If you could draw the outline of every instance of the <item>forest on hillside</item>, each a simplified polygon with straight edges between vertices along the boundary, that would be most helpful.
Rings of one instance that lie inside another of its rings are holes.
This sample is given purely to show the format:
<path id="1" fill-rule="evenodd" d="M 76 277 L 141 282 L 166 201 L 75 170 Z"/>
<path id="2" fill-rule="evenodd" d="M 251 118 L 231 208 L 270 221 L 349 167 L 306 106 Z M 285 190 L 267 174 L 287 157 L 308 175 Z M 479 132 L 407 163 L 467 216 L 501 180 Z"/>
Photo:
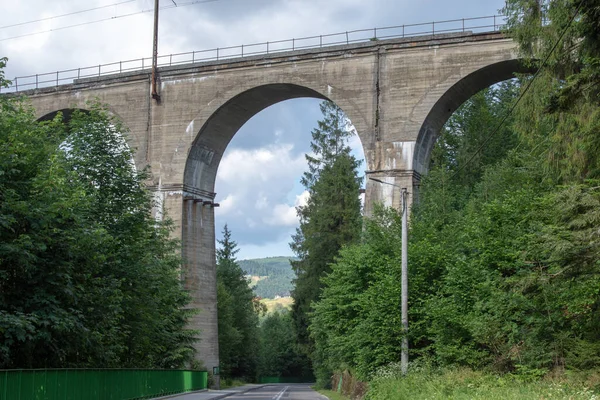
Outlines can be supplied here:
<path id="1" fill-rule="evenodd" d="M 296 276 L 289 261 L 294 258 L 286 257 L 269 257 L 265 258 L 240 260 L 237 262 L 246 275 L 259 278 L 254 287 L 254 292 L 258 297 L 272 299 L 277 296 L 284 297 L 289 296 L 294 286 L 293 281 Z"/>

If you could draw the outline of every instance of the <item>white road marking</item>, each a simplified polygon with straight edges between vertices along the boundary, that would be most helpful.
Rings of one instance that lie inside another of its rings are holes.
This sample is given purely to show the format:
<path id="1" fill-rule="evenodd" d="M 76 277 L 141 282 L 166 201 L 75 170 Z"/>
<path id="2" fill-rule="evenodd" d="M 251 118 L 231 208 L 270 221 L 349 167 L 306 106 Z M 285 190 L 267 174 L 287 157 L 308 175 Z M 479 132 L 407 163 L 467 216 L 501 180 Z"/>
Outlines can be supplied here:
<path id="1" fill-rule="evenodd" d="M 272 400 L 280 400 L 283 395 L 287 390 L 289 387 L 290 386 L 286 386 L 285 388 L 272 398 L 274 399 Z"/>

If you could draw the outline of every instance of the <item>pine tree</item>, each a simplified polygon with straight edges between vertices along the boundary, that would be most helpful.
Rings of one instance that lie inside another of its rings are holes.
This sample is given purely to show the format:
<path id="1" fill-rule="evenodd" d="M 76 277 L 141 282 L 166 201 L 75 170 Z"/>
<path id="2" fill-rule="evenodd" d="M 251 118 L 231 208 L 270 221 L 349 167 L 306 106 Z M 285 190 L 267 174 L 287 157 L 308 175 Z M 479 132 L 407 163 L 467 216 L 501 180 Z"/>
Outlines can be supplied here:
<path id="1" fill-rule="evenodd" d="M 235 256 L 238 252 L 237 243 L 232 240 L 231 232 L 225 224 L 223 231 L 223 239 L 218 241 L 221 246 L 217 251 L 217 270 L 218 292 L 219 344 L 221 372 L 224 377 L 244 377 L 252 380 L 256 376 L 257 357 L 258 315 L 259 309 L 256 305 L 254 292 L 249 286 L 243 271 L 237 262 Z"/>
<path id="2" fill-rule="evenodd" d="M 342 247 L 357 240 L 360 236 L 361 218 L 361 208 L 358 196 L 360 185 L 357 169 L 360 163 L 352 154 L 347 140 L 356 133 L 349 128 L 349 123 L 341 109 L 331 102 L 322 102 L 321 108 L 324 118 L 312 132 L 311 148 L 313 155 L 306 155 L 309 170 L 303 174 L 302 182 L 310 196 L 306 205 L 297 207 L 300 224 L 290 246 L 300 260 L 291 262 L 297 276 L 292 296 L 294 300 L 292 313 L 299 342 L 309 356 L 312 352 L 312 345 L 308 333 L 309 313 L 311 309 L 311 303 L 317 300 L 321 291 L 321 279 L 330 269 L 330 265 Z"/>
<path id="3" fill-rule="evenodd" d="M 509 32 L 519 44 L 521 56 L 535 67 L 543 67 L 516 110 L 516 128 L 527 144 L 534 149 L 537 156 L 544 160 L 550 176 L 562 183 L 600 178 L 600 137 L 597 133 L 600 128 L 600 43 L 600 6 L 598 1 L 574 0 L 548 0 L 541 2 L 533 0 L 507 0 L 504 12 L 508 17 Z"/>

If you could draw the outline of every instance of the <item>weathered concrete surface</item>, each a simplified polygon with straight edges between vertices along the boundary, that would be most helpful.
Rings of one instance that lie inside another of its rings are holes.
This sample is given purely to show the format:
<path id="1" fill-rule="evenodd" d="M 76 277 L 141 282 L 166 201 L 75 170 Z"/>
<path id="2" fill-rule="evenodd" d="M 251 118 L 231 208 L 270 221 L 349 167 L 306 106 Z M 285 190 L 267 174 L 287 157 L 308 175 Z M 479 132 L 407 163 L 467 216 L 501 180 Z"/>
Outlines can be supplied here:
<path id="1" fill-rule="evenodd" d="M 481 34 L 466 33 L 364 43 L 214 62 L 192 64 L 159 69 L 161 104 L 150 100 L 150 77 L 148 73 L 132 73 L 81 80 L 73 84 L 26 92 L 40 117 L 61 109 L 86 108 L 86 101 L 96 98 L 109 105 L 110 110 L 121 118 L 131 131 L 130 143 L 136 150 L 135 162 L 138 167 L 150 166 L 152 171 L 151 188 L 169 216 L 177 223 L 177 234 L 182 240 L 186 266 L 182 276 L 186 286 L 193 294 L 193 306 L 203 310 L 193 321 L 193 326 L 202 330 L 198 351 L 199 357 L 209 370 L 219 364 L 217 332 L 214 211 L 210 203 L 215 197 L 214 184 L 220 160 L 229 142 L 241 126 L 259 111 L 280 101 L 303 96 L 332 100 L 342 108 L 355 126 L 363 145 L 369 175 L 415 192 L 421 175 L 427 172 L 431 148 L 444 123 L 455 109 L 477 91 L 524 70 L 516 59 L 514 43 L 499 33 Z M 365 209 L 368 214 L 376 201 L 399 208 L 400 194 L 399 189 L 367 180 Z"/>

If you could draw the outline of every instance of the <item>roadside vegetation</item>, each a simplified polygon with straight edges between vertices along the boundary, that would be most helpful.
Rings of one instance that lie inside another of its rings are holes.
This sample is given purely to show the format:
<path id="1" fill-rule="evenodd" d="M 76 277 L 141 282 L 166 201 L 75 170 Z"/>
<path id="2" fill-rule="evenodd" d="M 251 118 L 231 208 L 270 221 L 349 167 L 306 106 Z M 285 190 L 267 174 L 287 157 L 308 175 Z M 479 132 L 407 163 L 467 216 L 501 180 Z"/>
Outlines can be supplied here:
<path id="1" fill-rule="evenodd" d="M 530 75 L 494 86 L 472 97 L 450 118 L 433 152 L 429 174 L 422 180 L 418 199 L 412 210 L 409 241 L 410 355 L 412 364 L 429 366 L 425 369 L 413 368 L 405 378 L 390 366 L 399 360 L 402 335 L 400 320 L 400 221 L 396 211 L 380 208 L 371 219 L 364 221 L 361 241 L 345 245 L 321 279 L 321 296 L 311 303 L 308 330 L 314 345 L 311 355 L 320 386 L 326 386 L 332 373 L 350 370 L 356 379 L 371 383 L 367 399 L 440 398 L 596 398 L 599 389 L 596 372 L 600 365 L 600 104 L 600 9 L 597 2 L 508 0 L 505 10 L 509 16 L 510 32 L 520 45 L 522 57 L 535 69 L 547 61 L 534 80 Z M 588 374 L 590 380 L 576 378 Z"/>
<path id="2" fill-rule="evenodd" d="M 407 377 L 402 377 L 399 366 L 390 365 L 386 368 L 380 370 L 372 379 L 368 393 L 364 400 L 390 400 L 394 399 L 435 400 L 453 399 L 458 400 L 514 400 L 535 399 L 578 400 L 598 400 L 598 393 L 589 388 L 597 385 L 600 377 L 597 373 L 586 376 L 582 374 L 563 375 L 559 377 L 548 377 L 530 376 L 522 374 L 492 374 L 465 368 L 461 368 L 449 370 L 435 369 L 413 369 Z"/>
<path id="3" fill-rule="evenodd" d="M 349 398 L 335 391 L 324 389 L 318 389 L 319 393 L 325 396 L 330 400 L 348 400 Z"/>
<path id="4" fill-rule="evenodd" d="M 193 345 L 197 333 L 186 328 L 193 311 L 186 308 L 190 298 L 180 283 L 181 258 L 178 254 L 179 243 L 170 238 L 172 223 L 167 219 L 156 221 L 151 215 L 152 197 L 145 187 L 146 171 L 137 171 L 132 161 L 133 154 L 126 144 L 127 131 L 98 104 L 91 103 L 87 112 L 75 111 L 67 121 L 60 113 L 50 121 L 37 121 L 26 100 L 16 97 L 0 96 L 0 369 L 29 368 L 180 368 L 193 359 Z M 6 85 L 1 71 L 6 62 L 3 58 L 0 62 L 0 85 Z"/>

